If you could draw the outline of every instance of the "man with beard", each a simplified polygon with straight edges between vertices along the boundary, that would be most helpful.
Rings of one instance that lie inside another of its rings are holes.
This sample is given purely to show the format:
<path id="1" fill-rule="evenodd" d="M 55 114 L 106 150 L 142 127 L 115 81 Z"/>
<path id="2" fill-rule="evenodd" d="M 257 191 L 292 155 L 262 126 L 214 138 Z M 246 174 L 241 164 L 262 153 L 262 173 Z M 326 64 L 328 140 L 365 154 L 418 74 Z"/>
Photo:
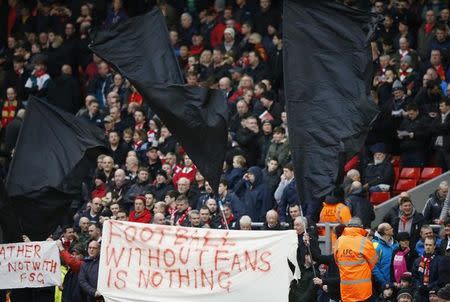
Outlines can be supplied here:
<path id="1" fill-rule="evenodd" d="M 377 191 L 381 191 L 387 186 L 392 187 L 394 178 L 394 173 L 392 165 L 389 161 L 386 156 L 386 148 L 384 144 L 379 143 L 372 146 L 370 150 L 373 154 L 373 161 L 368 163 L 364 170 L 364 174 L 363 181 L 364 185 L 363 188 L 372 192 Z"/>

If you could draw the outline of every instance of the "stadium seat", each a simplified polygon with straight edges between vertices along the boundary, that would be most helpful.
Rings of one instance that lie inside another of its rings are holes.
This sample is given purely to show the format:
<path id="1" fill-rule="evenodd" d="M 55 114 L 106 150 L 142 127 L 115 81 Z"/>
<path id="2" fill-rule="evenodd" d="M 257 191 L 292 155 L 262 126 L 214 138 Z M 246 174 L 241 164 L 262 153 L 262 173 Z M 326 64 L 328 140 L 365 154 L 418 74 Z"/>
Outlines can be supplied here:
<path id="1" fill-rule="evenodd" d="M 425 167 L 422 171 L 420 178 L 420 182 L 424 182 L 428 180 L 432 179 L 442 174 L 442 169 L 439 167 Z"/>
<path id="2" fill-rule="evenodd" d="M 397 195 L 401 193 L 409 190 L 417 186 L 417 180 L 415 179 L 399 179 L 395 187 L 395 189 L 394 191 L 396 194 Z"/>
<path id="3" fill-rule="evenodd" d="M 401 170 L 400 175 L 400 179 L 410 179 L 419 180 L 420 176 L 420 171 L 422 170 L 418 167 L 403 167 Z"/>
<path id="4" fill-rule="evenodd" d="M 401 165 L 401 160 L 400 156 L 392 156 L 391 161 L 392 165 L 395 167 L 400 167 Z"/>
<path id="5" fill-rule="evenodd" d="M 400 167 L 394 167 L 395 183 L 396 183 L 399 178 L 400 174 Z"/>
<path id="6" fill-rule="evenodd" d="M 373 205 L 377 205 L 382 203 L 385 201 L 389 200 L 391 197 L 391 196 L 390 192 L 372 192 L 370 196 L 370 201 Z"/>

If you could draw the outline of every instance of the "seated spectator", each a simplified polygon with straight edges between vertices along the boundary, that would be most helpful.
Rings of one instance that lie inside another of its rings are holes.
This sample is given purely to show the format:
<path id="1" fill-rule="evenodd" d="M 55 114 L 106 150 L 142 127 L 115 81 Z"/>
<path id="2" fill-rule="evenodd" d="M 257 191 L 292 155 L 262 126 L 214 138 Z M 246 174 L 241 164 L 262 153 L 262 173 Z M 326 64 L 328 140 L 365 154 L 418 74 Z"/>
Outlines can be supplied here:
<path id="1" fill-rule="evenodd" d="M 441 242 L 440 247 L 441 255 L 445 255 L 446 253 L 450 248 L 450 218 L 447 218 L 444 222 L 444 237 L 442 241 Z"/>
<path id="2" fill-rule="evenodd" d="M 151 188 L 149 184 L 149 178 L 148 180 L 149 175 L 148 170 L 145 168 L 139 168 L 138 173 L 137 181 L 132 185 L 130 187 L 125 197 L 123 205 L 125 209 L 129 211 L 132 207 L 134 203 L 134 200 L 136 196 L 144 196 L 145 194 L 146 193 L 151 191 Z"/>
<path id="3" fill-rule="evenodd" d="M 149 210 L 145 207 L 146 200 L 145 196 L 136 196 L 134 199 L 134 210 L 130 212 L 129 216 L 128 221 L 132 222 L 149 223 L 150 223 L 151 219 L 152 219 L 152 215 Z"/>
<path id="4" fill-rule="evenodd" d="M 278 217 L 278 213 L 274 210 L 269 210 L 266 214 L 266 218 L 264 223 L 262 227 L 261 226 L 261 230 L 273 230 L 271 231 L 278 230 L 282 230 Z"/>
<path id="5" fill-rule="evenodd" d="M 102 202 L 101 198 L 96 197 L 92 199 L 92 200 L 88 206 L 88 209 L 81 213 L 80 218 L 84 217 L 88 218 L 91 223 L 98 223 L 99 221 L 101 211 L 102 207 Z"/>
<path id="6" fill-rule="evenodd" d="M 155 182 L 151 187 L 151 189 L 157 201 L 162 201 L 167 192 L 174 189 L 172 184 L 169 181 L 169 179 L 167 173 L 163 170 L 159 170 L 156 174 L 156 178 Z"/>
<path id="7" fill-rule="evenodd" d="M 423 214 L 417 212 L 412 203 L 411 199 L 407 197 L 404 197 L 400 199 L 399 215 L 392 220 L 392 225 L 395 233 L 406 232 L 410 234 L 410 248 L 414 249 L 417 242 L 420 238 L 420 230 L 424 222 Z"/>
<path id="8" fill-rule="evenodd" d="M 268 120 L 270 120 L 273 126 L 276 127 L 280 126 L 282 124 L 281 115 L 283 111 L 283 109 L 280 103 L 276 102 L 275 95 L 272 91 L 266 91 L 261 95 L 260 102 L 264 110 L 260 116 L 261 121 Z"/>
<path id="9" fill-rule="evenodd" d="M 449 191 L 449 187 L 447 181 L 442 181 L 439 186 L 434 193 L 432 193 L 427 201 L 426 200 L 425 206 L 422 212 L 425 220 L 425 223 L 430 224 L 440 224 L 440 216 L 444 203 Z"/>
<path id="10" fill-rule="evenodd" d="M 90 239 L 89 230 L 89 226 L 90 222 L 88 218 L 86 217 L 81 217 L 79 221 L 79 230 L 77 233 L 78 241 L 85 249 Z"/>
<path id="11" fill-rule="evenodd" d="M 219 229 L 236 229 L 237 220 L 235 215 L 233 214 L 233 210 L 230 204 L 228 203 L 224 203 L 222 207 L 222 212 L 223 212 L 221 216 L 220 223 L 217 227 Z"/>
<path id="12" fill-rule="evenodd" d="M 433 238 L 435 241 L 437 247 L 439 247 L 441 243 L 441 239 L 436 237 L 434 233 L 433 234 L 433 229 L 428 225 L 423 225 L 420 230 L 420 238 L 417 242 L 415 246 L 415 252 L 416 252 L 418 256 L 423 256 L 425 251 L 424 244 L 425 239 L 428 238 Z M 438 255 L 440 252 L 439 248 L 436 252 Z"/>
<path id="13" fill-rule="evenodd" d="M 155 215 L 153 217 L 152 224 L 162 225 L 166 225 L 166 221 L 165 217 L 163 213 L 155 213 Z"/>
<path id="14" fill-rule="evenodd" d="M 232 162 L 233 168 L 226 174 L 226 178 L 228 182 L 228 186 L 230 190 L 234 190 L 235 189 L 235 185 L 240 181 L 245 173 L 246 160 L 244 156 L 240 155 L 237 155 L 233 157 L 233 164 Z"/>
<path id="15" fill-rule="evenodd" d="M 176 139 L 172 135 L 172 133 L 168 130 L 167 126 L 162 125 L 160 132 L 160 135 L 158 141 L 158 147 L 161 153 L 165 155 L 169 152 L 174 152 L 176 151 L 177 143 Z"/>
<path id="16" fill-rule="evenodd" d="M 200 228 L 201 226 L 201 222 L 200 215 L 199 211 L 194 209 L 189 212 L 189 224 L 186 226 Z"/>
<path id="17" fill-rule="evenodd" d="M 190 183 L 193 183 L 195 179 L 195 176 L 197 172 L 197 168 L 187 154 L 185 154 L 183 160 L 184 160 L 184 164 L 182 168 L 179 171 L 174 173 L 173 180 L 174 184 L 177 185 L 179 179 L 183 178 L 188 179 Z"/>
<path id="18" fill-rule="evenodd" d="M 102 123 L 102 118 L 99 109 L 99 102 L 94 98 L 88 102 L 87 109 L 85 112 L 80 115 L 80 118 L 88 122 L 100 127 Z"/>
<path id="19" fill-rule="evenodd" d="M 252 229 L 252 225 L 251 227 L 252 222 L 251 217 L 246 215 L 245 215 L 241 217 L 239 221 L 239 229 L 242 230 L 251 231 Z"/>
<path id="20" fill-rule="evenodd" d="M 176 212 L 174 213 L 172 225 L 183 226 L 187 226 L 190 224 L 189 217 L 189 212 L 191 211 L 191 207 L 189 205 L 189 201 L 187 197 L 183 195 L 181 195 L 177 197 L 176 202 Z"/>
<path id="21" fill-rule="evenodd" d="M 224 205 L 229 203 L 229 208 L 232 209 L 232 215 L 238 219 L 245 213 L 245 206 L 242 202 L 236 195 L 235 193 L 228 189 L 228 183 L 226 180 L 222 179 L 219 184 L 218 191 L 218 202 L 220 202 Z"/>
<path id="22" fill-rule="evenodd" d="M 397 295 L 397 302 L 408 302 L 419 301 L 417 300 L 418 299 L 414 300 L 412 295 L 409 289 L 403 289 L 399 291 Z"/>
<path id="23" fill-rule="evenodd" d="M 387 191 L 392 187 L 394 179 L 394 173 L 392 165 L 388 159 L 386 155 L 386 149 L 385 144 L 379 143 L 372 146 L 370 151 L 373 153 L 373 161 L 368 163 L 364 170 L 363 179 L 363 188 L 371 192 L 380 191 Z"/>
<path id="24" fill-rule="evenodd" d="M 97 173 L 94 180 L 95 187 L 91 194 L 91 197 L 94 198 L 104 198 L 107 192 L 106 181 L 107 181 L 106 176 L 103 172 Z"/>
<path id="25" fill-rule="evenodd" d="M 100 243 L 101 243 L 102 239 L 101 235 L 102 235 L 101 225 L 97 223 L 91 223 L 91 224 L 88 229 L 89 234 L 90 236 L 90 240 L 96 241 Z"/>
<path id="26" fill-rule="evenodd" d="M 255 82 L 259 82 L 266 78 L 268 78 L 269 73 L 268 69 L 259 52 L 257 51 L 250 51 L 248 56 L 249 60 L 249 65 L 244 71 L 245 73 L 251 77 L 252 77 Z"/>
<path id="27" fill-rule="evenodd" d="M 39 59 L 41 60 L 36 60 L 35 64 L 34 69 L 24 86 L 28 91 L 29 94 L 40 98 L 46 99 L 48 95 L 48 88 L 52 85 L 52 81 L 47 71 L 47 67 L 43 59 Z"/>

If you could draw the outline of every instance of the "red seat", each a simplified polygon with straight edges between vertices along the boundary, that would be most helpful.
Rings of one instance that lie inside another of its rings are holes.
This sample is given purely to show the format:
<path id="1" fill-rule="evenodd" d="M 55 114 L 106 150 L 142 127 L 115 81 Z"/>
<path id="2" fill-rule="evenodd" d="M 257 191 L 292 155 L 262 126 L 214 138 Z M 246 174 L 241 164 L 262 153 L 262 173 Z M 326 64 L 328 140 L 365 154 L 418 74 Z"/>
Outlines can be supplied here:
<path id="1" fill-rule="evenodd" d="M 392 165 L 395 167 L 400 167 L 401 165 L 401 160 L 400 156 L 392 156 L 391 161 Z"/>
<path id="2" fill-rule="evenodd" d="M 420 178 L 421 182 L 423 182 L 434 178 L 442 174 L 442 168 L 438 167 L 425 167 L 422 171 Z"/>
<path id="3" fill-rule="evenodd" d="M 399 179 L 400 171 L 400 167 L 394 167 L 395 178 L 395 182 Z"/>
<path id="4" fill-rule="evenodd" d="M 370 201 L 373 205 L 377 205 L 382 203 L 385 201 L 389 200 L 391 197 L 391 196 L 390 192 L 372 192 L 370 196 Z"/>
<path id="5" fill-rule="evenodd" d="M 400 175 L 400 179 L 410 179 L 419 180 L 421 171 L 419 167 L 405 167 L 401 169 Z"/>
<path id="6" fill-rule="evenodd" d="M 395 189 L 394 191 L 398 194 L 402 192 L 408 191 L 413 188 L 416 187 L 417 183 L 417 180 L 413 179 L 399 179 L 395 187 Z"/>

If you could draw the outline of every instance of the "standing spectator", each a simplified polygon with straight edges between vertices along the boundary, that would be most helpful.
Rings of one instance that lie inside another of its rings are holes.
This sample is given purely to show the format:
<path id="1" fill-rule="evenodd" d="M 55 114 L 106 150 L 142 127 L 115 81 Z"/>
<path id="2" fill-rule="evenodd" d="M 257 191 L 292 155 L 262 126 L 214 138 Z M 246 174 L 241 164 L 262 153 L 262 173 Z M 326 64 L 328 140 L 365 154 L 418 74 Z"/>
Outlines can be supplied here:
<path id="1" fill-rule="evenodd" d="M 132 185 L 130 187 L 126 195 L 125 196 L 124 203 L 123 205 L 125 209 L 129 211 L 133 204 L 134 200 L 136 196 L 145 196 L 145 193 L 150 192 L 151 188 L 149 184 L 149 174 L 147 169 L 145 168 L 139 168 L 138 172 L 137 181 Z"/>
<path id="2" fill-rule="evenodd" d="M 356 216 L 360 218 L 363 224 L 364 229 L 370 228 L 371 222 L 375 219 L 375 215 L 373 206 L 367 198 L 365 193 L 362 189 L 362 184 L 358 181 L 354 181 L 351 185 L 349 191 L 346 201 L 346 205 L 349 207 L 352 217 Z"/>
<path id="3" fill-rule="evenodd" d="M 189 201 L 187 197 L 183 195 L 181 195 L 177 197 L 176 202 L 176 211 L 174 216 L 173 217 L 172 225 L 183 226 L 187 226 L 190 224 L 189 219 L 189 212 L 191 211 L 191 207 L 189 205 Z"/>
<path id="4" fill-rule="evenodd" d="M 102 297 L 100 293 L 97 289 L 98 277 L 99 264 L 100 248 L 100 243 L 94 240 L 89 243 L 88 249 L 88 253 L 89 257 L 85 261 L 81 268 L 79 275 L 79 281 L 82 291 L 86 298 L 86 302 L 95 302 Z"/>
<path id="5" fill-rule="evenodd" d="M 395 233 L 406 232 L 410 234 L 411 241 L 410 242 L 410 248 L 414 249 L 415 245 L 420 237 L 420 230 L 424 222 L 424 219 L 422 214 L 416 211 L 412 203 L 411 199 L 407 197 L 404 197 L 400 199 L 399 215 L 393 219 L 392 224 Z"/>
<path id="6" fill-rule="evenodd" d="M 47 67 L 43 59 L 41 59 L 36 61 L 34 69 L 27 81 L 24 87 L 28 89 L 28 93 L 35 96 L 40 98 L 47 99 L 49 87 L 52 85 L 52 81 L 47 71 Z"/>
<path id="7" fill-rule="evenodd" d="M 89 84 L 87 89 L 87 93 L 94 96 L 99 102 L 100 107 L 104 108 L 107 104 L 106 96 L 108 92 L 108 88 L 112 85 L 112 78 L 108 64 L 105 62 L 100 62 L 97 66 L 97 73 Z"/>
<path id="8" fill-rule="evenodd" d="M 342 301 L 364 301 L 368 299 L 372 296 L 372 283 L 371 278 L 373 269 L 377 263 L 378 257 L 372 243 L 366 236 L 367 232 L 363 229 L 359 218 L 355 217 L 350 220 L 348 227 L 345 228 L 341 236 L 337 242 L 335 253 L 335 259 L 339 268 L 340 276 L 340 288 Z"/>
<path id="9" fill-rule="evenodd" d="M 391 282 L 391 264 L 394 252 L 398 247 L 398 243 L 394 239 L 394 231 L 392 227 L 387 223 L 381 223 L 378 227 L 372 242 L 378 256 L 378 260 L 373 270 L 373 274 L 379 288 L 383 287 Z"/>
<path id="10" fill-rule="evenodd" d="M 119 23 L 122 22 L 128 18 L 128 17 L 123 8 L 123 4 L 122 0 L 113 0 L 112 2 L 112 6 L 108 9 L 107 16 L 104 25 L 105 28 L 110 28 L 114 25 Z"/>
<path id="11" fill-rule="evenodd" d="M 431 43 L 436 31 L 435 29 L 436 19 L 435 14 L 433 10 L 428 10 L 426 13 L 425 23 L 423 23 L 418 32 L 417 50 L 422 60 L 425 60 L 428 56 L 429 47 L 431 46 Z"/>
<path id="12" fill-rule="evenodd" d="M 152 216 L 150 212 L 145 206 L 146 200 L 145 196 L 136 196 L 134 199 L 134 210 L 130 212 L 129 219 L 127 220 L 131 222 L 150 223 Z"/>
<path id="13" fill-rule="evenodd" d="M 444 238 L 441 242 L 440 248 L 441 254 L 441 255 L 445 255 L 450 248 L 450 220 L 448 217 L 444 222 Z"/>
<path id="14" fill-rule="evenodd" d="M 129 147 L 125 144 L 121 142 L 119 132 L 113 130 L 108 133 L 108 137 L 109 147 L 110 153 L 115 163 L 121 166 L 124 164 L 126 159 L 127 153 L 129 151 Z"/>
<path id="15" fill-rule="evenodd" d="M 63 290 L 62 295 L 62 302 L 72 302 L 83 301 L 83 297 L 79 282 L 79 275 L 81 267 L 84 263 L 83 259 L 84 255 L 85 248 L 81 245 L 76 245 L 71 249 L 70 254 L 64 247 L 60 241 L 56 241 L 56 244 L 60 252 L 60 256 L 62 260 L 69 268 L 69 269 L 64 278 L 62 286 Z"/>
<path id="16" fill-rule="evenodd" d="M 400 140 L 400 148 L 402 153 L 401 157 L 403 165 L 409 167 L 423 167 L 425 163 L 425 149 L 429 134 L 428 127 L 425 120 L 419 116 L 419 109 L 417 105 L 413 104 L 409 104 L 406 108 L 407 117 L 402 122 L 398 130 L 398 137 Z"/>
<path id="17" fill-rule="evenodd" d="M 252 77 L 254 82 L 257 83 L 263 80 L 264 79 L 269 78 L 269 71 L 259 52 L 255 51 L 251 51 L 248 56 L 249 61 L 249 65 L 244 71 L 245 73 L 251 77 Z M 267 0 L 262 0 L 265 1 L 269 1 Z"/>
<path id="18" fill-rule="evenodd" d="M 415 261 L 413 267 L 413 278 L 414 286 L 418 289 L 415 295 L 415 302 L 428 302 L 428 297 L 429 291 L 437 286 L 439 277 L 438 272 L 440 260 L 440 256 L 436 255 L 435 252 L 436 243 L 433 237 L 426 238 L 424 243 L 425 247 L 425 253 L 423 256 L 419 256 Z"/>
<path id="19" fill-rule="evenodd" d="M 262 227 L 261 226 L 261 230 L 273 230 L 271 231 L 278 230 L 282 230 L 282 227 L 279 220 L 279 216 L 277 212 L 274 210 L 269 210 L 266 214 L 265 221 Z"/>
<path id="20" fill-rule="evenodd" d="M 267 186 L 263 182 L 263 177 L 262 172 L 260 168 L 255 166 L 249 168 L 246 174 L 244 174 L 243 179 L 236 185 L 236 189 L 235 191 L 237 195 L 242 201 L 244 203 L 246 210 L 246 214 L 252 218 L 252 221 L 263 221 L 265 217 L 266 212 L 271 208 L 270 198 Z"/>
<path id="21" fill-rule="evenodd" d="M 240 217 L 244 215 L 245 211 L 245 206 L 235 193 L 228 189 L 228 183 L 226 180 L 222 179 L 219 184 L 218 191 L 218 202 L 220 202 L 224 205 L 229 203 L 229 208 L 231 208 L 233 214 L 236 219 L 240 219 Z"/>
<path id="22" fill-rule="evenodd" d="M 414 250 L 410 250 L 410 235 L 406 232 L 401 232 L 397 234 L 397 239 L 399 243 L 397 249 L 393 253 L 392 263 L 390 268 L 394 283 L 401 284 L 404 277 L 405 273 L 410 272 L 412 269 L 413 263 L 417 256 Z"/>
<path id="23" fill-rule="evenodd" d="M 441 239 L 440 238 L 436 238 L 435 234 L 433 233 L 433 229 L 428 225 L 423 225 L 420 230 L 420 238 L 417 242 L 415 246 L 415 252 L 416 252 L 418 256 L 423 256 L 425 252 L 424 243 L 426 238 L 432 238 L 435 240 L 435 244 L 438 248 L 439 247 L 441 243 Z M 439 254 L 440 250 L 436 250 L 437 254 Z"/>
<path id="24" fill-rule="evenodd" d="M 272 159 L 276 159 L 279 165 L 283 167 L 290 161 L 291 156 L 289 147 L 287 139 L 285 135 L 285 129 L 279 126 L 274 129 L 273 133 L 273 137 L 271 145 L 270 145 L 267 153 L 266 162 Z"/>
<path id="25" fill-rule="evenodd" d="M 429 198 L 426 202 L 422 213 L 424 217 L 424 223 L 431 224 L 440 224 L 440 215 L 442 211 L 443 205 L 447 196 L 449 191 L 449 187 L 447 181 L 442 181 L 439 186 L 435 191 L 435 192 L 431 194 Z"/>
<path id="26" fill-rule="evenodd" d="M 432 141 L 433 146 L 436 151 L 436 161 L 438 165 L 442 168 L 444 172 L 450 170 L 450 104 L 450 99 L 446 98 L 441 100 L 439 104 L 440 115 L 435 119 L 434 119 L 431 127 L 430 128 L 432 133 L 434 137 Z"/>
<path id="27" fill-rule="evenodd" d="M 260 151 L 259 149 L 258 142 L 260 135 L 260 131 L 258 123 L 257 118 L 253 116 L 249 116 L 249 117 L 245 119 L 244 126 L 237 131 L 236 136 L 236 140 L 244 153 L 248 166 L 252 166 L 256 164 L 259 156 Z"/>

